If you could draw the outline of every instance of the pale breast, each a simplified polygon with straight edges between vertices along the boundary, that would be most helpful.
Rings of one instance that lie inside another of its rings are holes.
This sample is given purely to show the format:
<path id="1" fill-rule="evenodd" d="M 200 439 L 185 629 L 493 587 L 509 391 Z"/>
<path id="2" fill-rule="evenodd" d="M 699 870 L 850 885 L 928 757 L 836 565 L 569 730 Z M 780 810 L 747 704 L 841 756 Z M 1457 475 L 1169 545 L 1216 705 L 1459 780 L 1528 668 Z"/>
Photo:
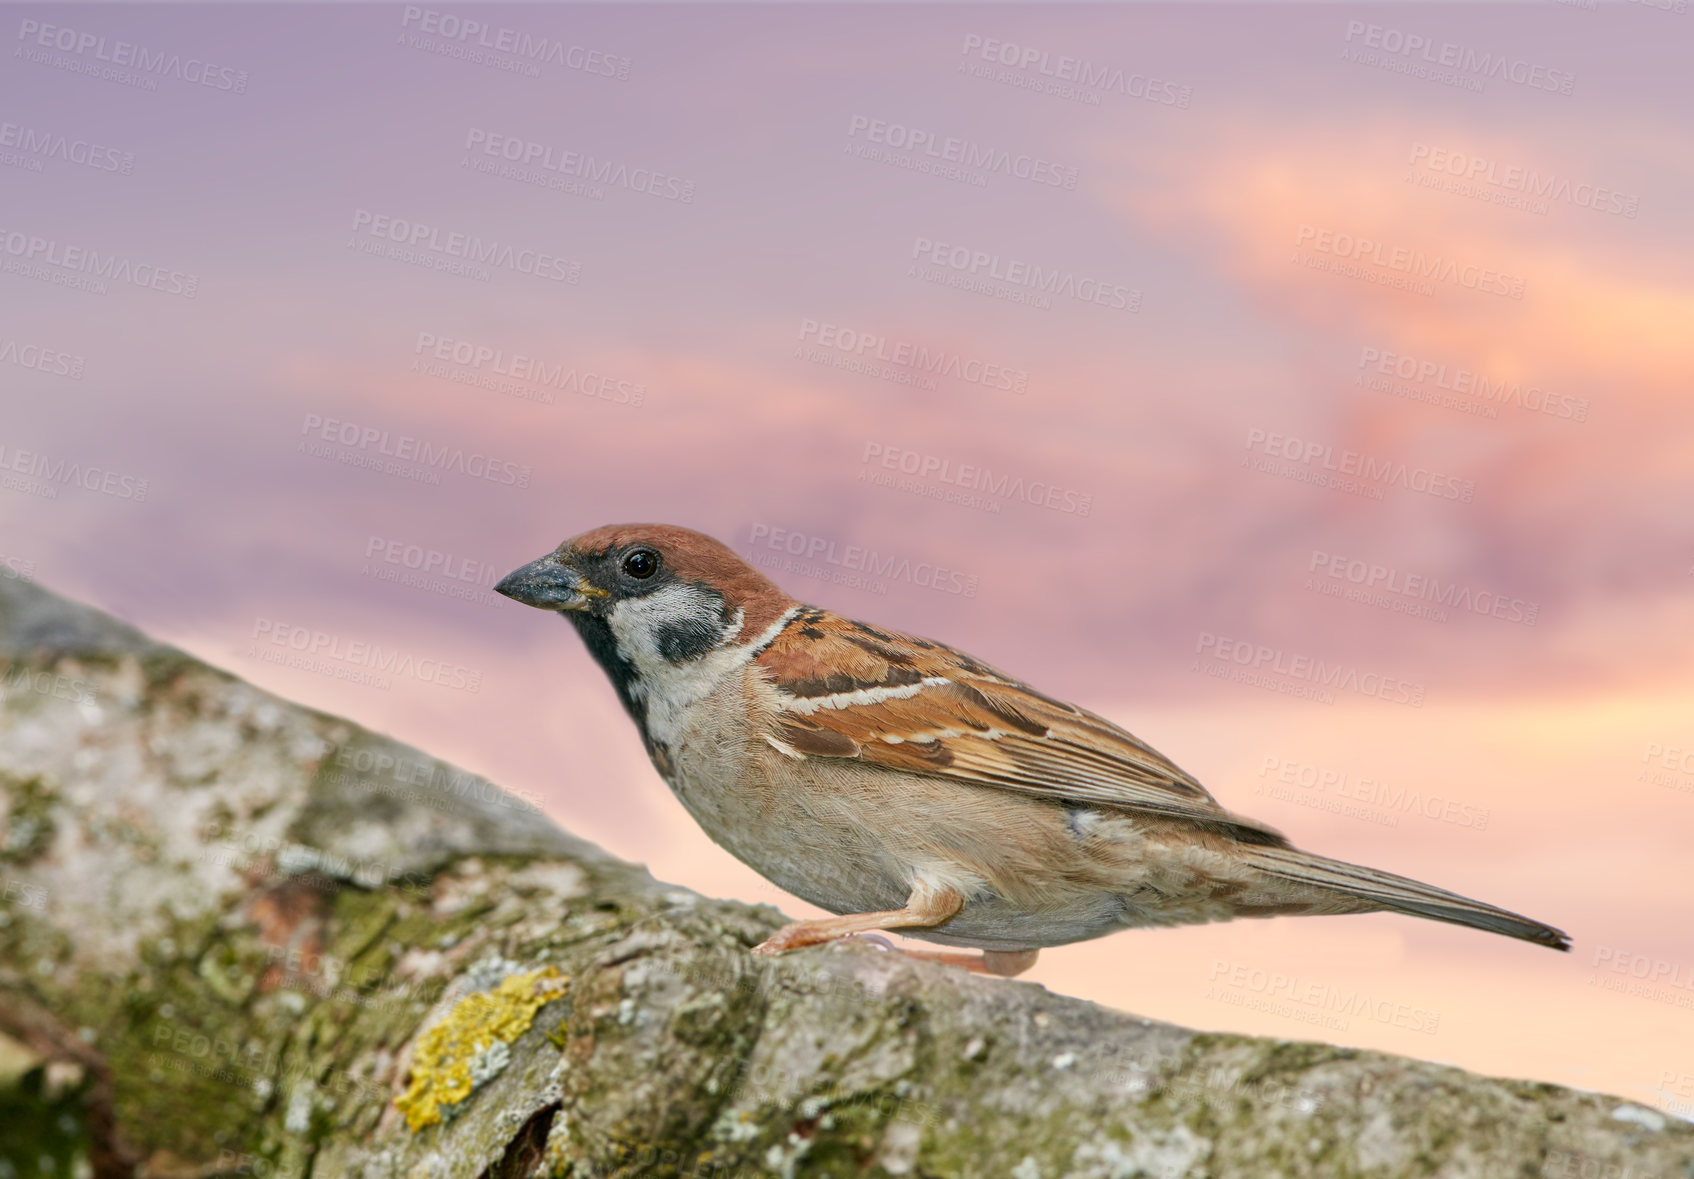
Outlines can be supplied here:
<path id="1" fill-rule="evenodd" d="M 897 867 L 880 847 L 873 819 L 839 790 L 824 786 L 810 769 L 792 764 L 749 728 L 745 685 L 735 676 L 735 682 L 725 682 L 681 712 L 668 753 L 673 769 L 666 779 L 679 800 L 709 837 L 744 863 L 785 890 L 834 912 L 862 912 L 903 905 L 907 894 Z"/>
<path id="2" fill-rule="evenodd" d="M 780 888 L 834 913 L 855 913 L 900 909 L 918 878 L 950 884 L 967 897 L 966 909 L 940 929 L 906 933 L 945 944 L 1009 950 L 1064 944 L 1139 925 L 1202 922 L 1227 917 L 1227 909 L 1195 880 L 1230 861 L 1226 852 L 1169 842 L 1169 822 L 1057 803 L 1018 793 L 864 765 L 853 760 L 791 756 L 748 725 L 748 717 L 760 715 L 762 682 L 752 673 L 720 685 L 680 714 L 668 781 L 679 800 L 713 840 Z"/>

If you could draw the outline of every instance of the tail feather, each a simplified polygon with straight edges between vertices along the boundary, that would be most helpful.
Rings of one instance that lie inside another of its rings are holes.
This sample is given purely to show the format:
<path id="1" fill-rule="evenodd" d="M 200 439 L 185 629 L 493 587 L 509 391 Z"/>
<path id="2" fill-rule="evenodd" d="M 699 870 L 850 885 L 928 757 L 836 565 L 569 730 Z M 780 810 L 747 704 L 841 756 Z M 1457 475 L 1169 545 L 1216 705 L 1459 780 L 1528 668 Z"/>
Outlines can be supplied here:
<path id="1" fill-rule="evenodd" d="M 1379 909 L 1457 924 L 1513 937 L 1566 952 L 1571 946 L 1567 934 L 1544 923 L 1404 877 L 1288 848 L 1251 846 L 1242 848 L 1244 858 L 1260 870 L 1284 880 L 1341 893 L 1364 900 Z"/>

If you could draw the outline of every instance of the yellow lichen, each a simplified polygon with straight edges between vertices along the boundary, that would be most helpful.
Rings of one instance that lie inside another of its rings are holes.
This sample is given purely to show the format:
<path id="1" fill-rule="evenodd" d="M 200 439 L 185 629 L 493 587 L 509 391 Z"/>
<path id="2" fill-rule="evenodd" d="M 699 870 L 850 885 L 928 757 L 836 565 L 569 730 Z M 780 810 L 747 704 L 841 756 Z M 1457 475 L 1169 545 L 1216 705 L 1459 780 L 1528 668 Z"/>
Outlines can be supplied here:
<path id="1" fill-rule="evenodd" d="M 413 1131 L 442 1121 L 442 1110 L 464 1100 L 480 1080 L 473 1076 L 473 1062 L 497 1044 L 509 1044 L 527 1030 L 539 1008 L 564 992 L 570 978 L 551 966 L 535 971 L 507 976 L 494 990 L 469 994 L 457 1001 L 447 1014 L 419 1038 L 413 1050 L 408 1090 L 394 1101 Z"/>

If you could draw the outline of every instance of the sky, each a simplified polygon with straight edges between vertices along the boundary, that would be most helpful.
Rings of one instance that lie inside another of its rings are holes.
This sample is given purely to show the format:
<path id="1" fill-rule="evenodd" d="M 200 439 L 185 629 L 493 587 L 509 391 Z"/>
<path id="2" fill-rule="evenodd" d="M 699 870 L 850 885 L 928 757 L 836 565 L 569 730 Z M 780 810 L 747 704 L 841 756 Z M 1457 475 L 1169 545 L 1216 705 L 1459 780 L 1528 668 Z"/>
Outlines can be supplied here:
<path id="1" fill-rule="evenodd" d="M 1694 13 L 1662 3 L 856 6 L 8 6 L 0 81 L 0 573 L 32 577 L 292 699 L 357 719 L 537 799 L 560 824 L 687 887 L 813 913 L 711 844 L 657 779 L 607 685 L 569 629 L 490 593 L 499 576 L 597 524 L 648 519 L 717 535 L 802 600 L 950 643 L 1126 725 L 1242 810 L 1315 850 L 1406 874 L 1561 925 L 1576 941 L 1571 955 L 1386 914 L 1138 932 L 1046 951 L 1028 978 L 1051 989 L 1188 1026 L 1351 1044 L 1609 1092 L 1694 1117 L 1694 956 L 1685 837 L 1694 819 L 1694 177 Z"/>

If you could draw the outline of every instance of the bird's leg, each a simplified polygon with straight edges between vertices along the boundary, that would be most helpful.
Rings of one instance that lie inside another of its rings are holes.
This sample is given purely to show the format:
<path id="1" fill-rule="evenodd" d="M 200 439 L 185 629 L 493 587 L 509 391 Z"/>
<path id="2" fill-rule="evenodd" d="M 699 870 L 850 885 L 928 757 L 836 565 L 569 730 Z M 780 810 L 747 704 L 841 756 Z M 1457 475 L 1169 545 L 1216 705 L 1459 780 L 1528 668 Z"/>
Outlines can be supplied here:
<path id="1" fill-rule="evenodd" d="M 1036 961 L 1039 950 L 1011 951 L 984 951 L 979 955 L 941 951 L 902 949 L 898 951 L 909 957 L 961 967 L 974 972 L 1009 978 L 1027 971 Z"/>
<path id="2" fill-rule="evenodd" d="M 913 890 L 905 907 L 899 910 L 846 915 L 830 918 L 798 921 L 790 924 L 753 949 L 755 954 L 772 955 L 789 950 L 831 941 L 854 934 L 876 930 L 936 926 L 955 916 L 963 906 L 963 897 L 950 887 L 931 888 L 919 883 Z"/>

